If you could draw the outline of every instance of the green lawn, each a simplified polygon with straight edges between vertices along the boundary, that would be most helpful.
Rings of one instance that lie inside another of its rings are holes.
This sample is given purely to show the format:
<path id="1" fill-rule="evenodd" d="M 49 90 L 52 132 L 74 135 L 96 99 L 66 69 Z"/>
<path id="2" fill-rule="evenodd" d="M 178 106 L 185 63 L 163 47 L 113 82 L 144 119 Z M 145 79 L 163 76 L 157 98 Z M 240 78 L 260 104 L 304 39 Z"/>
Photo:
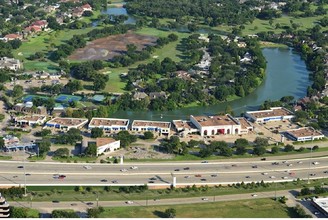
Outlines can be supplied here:
<path id="1" fill-rule="evenodd" d="M 99 216 L 102 218 L 152 218 L 165 217 L 164 213 L 167 208 L 175 208 L 177 218 L 283 218 L 296 217 L 287 206 L 270 199 L 255 199 L 253 200 L 232 201 L 226 202 L 207 203 L 199 204 L 194 204 L 163 206 L 152 206 L 146 207 L 142 206 L 124 207 L 105 208 L 105 211 Z"/>

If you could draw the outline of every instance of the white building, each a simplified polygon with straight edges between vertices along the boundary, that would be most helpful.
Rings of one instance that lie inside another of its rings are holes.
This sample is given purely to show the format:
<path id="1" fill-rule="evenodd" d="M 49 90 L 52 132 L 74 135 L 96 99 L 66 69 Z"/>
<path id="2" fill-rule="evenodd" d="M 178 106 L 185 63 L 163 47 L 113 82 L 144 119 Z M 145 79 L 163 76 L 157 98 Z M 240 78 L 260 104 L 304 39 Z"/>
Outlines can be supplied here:
<path id="1" fill-rule="evenodd" d="M 21 67 L 21 63 L 18 59 L 3 57 L 1 58 L 0 59 L 0 69 L 8 68 L 8 69 L 16 71 L 20 69 Z"/>
<path id="2" fill-rule="evenodd" d="M 328 198 L 313 198 L 312 203 L 315 207 L 319 209 L 322 214 L 324 214 L 324 216 L 328 217 Z"/>
<path id="3" fill-rule="evenodd" d="M 88 119 L 78 118 L 60 118 L 58 117 L 46 122 L 44 128 L 48 127 L 50 128 L 54 128 L 64 130 L 71 130 L 69 129 L 74 128 L 78 129 L 81 128 L 86 124 L 88 123 Z"/>
<path id="4" fill-rule="evenodd" d="M 181 136 L 185 137 L 186 135 L 199 132 L 199 131 L 195 125 L 190 121 L 180 120 L 173 120 L 173 124 L 176 130 Z"/>
<path id="5" fill-rule="evenodd" d="M 0 192 L 0 218 L 9 218 L 10 212 L 10 208 L 9 204 L 2 195 Z"/>
<path id="6" fill-rule="evenodd" d="M 292 119 L 294 117 L 294 113 L 285 108 L 281 107 L 274 107 L 272 108 L 269 109 L 271 110 L 250 111 L 248 111 L 245 113 L 245 117 L 254 122 L 260 123 L 272 121 L 279 121 Z"/>
<path id="7" fill-rule="evenodd" d="M 98 138 L 96 139 L 97 153 L 97 157 L 100 154 L 105 153 L 103 154 L 113 152 L 118 149 L 120 148 L 120 140 L 116 140 L 111 138 Z"/>
<path id="8" fill-rule="evenodd" d="M 157 132 L 160 134 L 169 135 L 170 133 L 171 122 L 153 121 L 148 121 L 138 120 L 134 120 L 132 124 L 131 129 L 133 131 L 146 131 Z"/>
<path id="9" fill-rule="evenodd" d="M 325 136 L 320 132 L 311 127 L 302 127 L 304 128 L 293 129 L 286 131 L 285 134 L 287 137 L 295 141 L 306 141 L 320 139 L 324 138 Z"/>
<path id="10" fill-rule="evenodd" d="M 46 116 L 42 115 L 34 115 L 30 116 L 26 115 L 26 116 L 15 117 L 14 120 L 16 124 L 23 125 L 33 126 L 34 125 L 42 125 L 44 124 L 46 120 Z"/>
<path id="11" fill-rule="evenodd" d="M 124 119 L 106 118 L 92 118 L 88 126 L 88 129 L 96 128 L 100 128 L 104 130 L 105 132 L 118 131 L 128 130 L 129 123 L 129 119 Z"/>
<path id="12" fill-rule="evenodd" d="M 190 115 L 190 120 L 198 129 L 202 137 L 203 136 L 211 135 L 224 134 L 240 134 L 242 129 L 241 124 L 238 120 L 232 117 L 231 115 L 227 114 L 228 115 L 212 116 L 196 116 Z"/>

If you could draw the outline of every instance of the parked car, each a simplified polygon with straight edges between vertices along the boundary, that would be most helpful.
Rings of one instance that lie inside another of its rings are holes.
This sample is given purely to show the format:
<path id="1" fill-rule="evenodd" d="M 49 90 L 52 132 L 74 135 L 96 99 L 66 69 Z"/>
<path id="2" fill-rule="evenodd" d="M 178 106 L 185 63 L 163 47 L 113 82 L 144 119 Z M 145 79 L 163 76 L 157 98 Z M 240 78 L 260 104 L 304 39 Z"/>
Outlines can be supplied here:
<path id="1" fill-rule="evenodd" d="M 208 198 L 204 198 L 206 197 L 202 198 L 203 201 L 208 201 Z"/>
<path id="2" fill-rule="evenodd" d="M 127 201 L 124 203 L 129 204 L 133 204 L 133 201 Z"/>

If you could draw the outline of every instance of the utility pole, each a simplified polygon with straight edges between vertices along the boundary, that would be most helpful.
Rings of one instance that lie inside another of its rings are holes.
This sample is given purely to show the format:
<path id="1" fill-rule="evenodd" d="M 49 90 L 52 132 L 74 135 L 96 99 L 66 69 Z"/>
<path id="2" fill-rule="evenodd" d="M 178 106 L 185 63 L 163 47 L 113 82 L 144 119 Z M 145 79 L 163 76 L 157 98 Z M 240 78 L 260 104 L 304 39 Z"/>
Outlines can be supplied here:
<path id="1" fill-rule="evenodd" d="M 99 193 L 97 191 L 97 196 L 96 200 L 97 204 L 97 208 L 99 206 L 99 202 L 98 204 L 99 200 Z"/>
<path id="2" fill-rule="evenodd" d="M 24 148 L 23 162 L 24 176 L 24 194 L 25 198 L 27 195 L 26 180 L 26 175 L 25 160 L 25 146 Z"/>

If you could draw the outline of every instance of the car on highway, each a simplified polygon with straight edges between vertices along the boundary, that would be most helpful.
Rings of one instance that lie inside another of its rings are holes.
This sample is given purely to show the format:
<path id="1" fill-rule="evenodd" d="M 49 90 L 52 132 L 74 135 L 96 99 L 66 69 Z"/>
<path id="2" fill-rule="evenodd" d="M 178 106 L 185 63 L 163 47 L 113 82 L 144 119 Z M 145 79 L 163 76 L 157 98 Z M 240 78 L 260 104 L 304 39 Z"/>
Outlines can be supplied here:
<path id="1" fill-rule="evenodd" d="M 252 194 L 252 197 L 257 197 L 259 195 L 255 194 Z"/>
<path id="2" fill-rule="evenodd" d="M 189 176 L 184 176 L 184 178 L 188 179 L 189 178 L 191 177 Z"/>
<path id="3" fill-rule="evenodd" d="M 328 171 L 324 171 L 323 173 L 328 174 Z"/>
<path id="4" fill-rule="evenodd" d="M 173 171 L 180 171 L 180 169 L 176 169 Z"/>
<path id="5" fill-rule="evenodd" d="M 86 169 L 88 170 L 92 169 L 92 167 L 88 165 L 82 167 Z"/>
<path id="6" fill-rule="evenodd" d="M 66 175 L 59 175 L 58 179 L 65 179 L 66 177 Z"/>
<path id="7" fill-rule="evenodd" d="M 198 174 L 196 174 L 195 177 L 202 177 L 202 175 Z"/>
<path id="8" fill-rule="evenodd" d="M 246 176 L 245 178 L 250 178 L 250 176 Z"/>
<path id="9" fill-rule="evenodd" d="M 293 166 L 293 164 L 289 164 L 286 166 L 290 166 L 288 167 Z"/>
<path id="10" fill-rule="evenodd" d="M 200 163 L 208 163 L 208 161 L 203 161 Z"/>
<path id="11" fill-rule="evenodd" d="M 205 179 L 201 179 L 202 182 L 208 181 Z"/>
<path id="12" fill-rule="evenodd" d="M 286 176 L 282 177 L 282 179 L 289 179 L 287 178 L 289 177 Z"/>
<path id="13" fill-rule="evenodd" d="M 148 179 L 150 180 L 157 180 L 157 178 L 153 177 L 151 178 Z"/>
<path id="14" fill-rule="evenodd" d="M 86 205 L 90 206 L 94 204 L 95 203 L 89 202 L 87 202 Z"/>
<path id="15" fill-rule="evenodd" d="M 314 211 L 315 216 L 316 215 L 319 215 L 320 213 L 318 211 Z"/>
<path id="16" fill-rule="evenodd" d="M 25 176 L 31 176 L 31 174 L 30 173 L 26 173 Z"/>
<path id="17" fill-rule="evenodd" d="M 53 200 L 52 203 L 59 203 L 61 202 L 57 200 Z"/>
<path id="18" fill-rule="evenodd" d="M 312 162 L 313 165 L 318 165 L 320 163 L 318 162 Z"/>
<path id="19" fill-rule="evenodd" d="M 281 162 L 284 163 L 284 164 L 288 162 L 286 161 Z"/>
<path id="20" fill-rule="evenodd" d="M 261 161 L 266 161 L 266 158 L 261 158 Z"/>
<path id="21" fill-rule="evenodd" d="M 208 201 L 208 198 L 204 198 L 206 197 L 202 198 L 202 201 Z"/>
<path id="22" fill-rule="evenodd" d="M 253 165 L 252 168 L 258 168 L 258 166 L 257 165 Z"/>
<path id="23" fill-rule="evenodd" d="M 233 167 L 237 167 L 237 165 L 235 164 L 230 165 Z"/>
<path id="24" fill-rule="evenodd" d="M 127 172 L 129 170 L 125 169 L 122 169 L 119 171 L 123 172 Z"/>
<path id="25" fill-rule="evenodd" d="M 272 165 L 279 165 L 279 162 L 273 162 Z"/>
<path id="26" fill-rule="evenodd" d="M 301 161 L 296 162 L 299 164 L 300 164 L 304 163 Z"/>
<path id="27" fill-rule="evenodd" d="M 71 203 L 71 206 L 77 206 L 77 203 Z"/>
<path id="28" fill-rule="evenodd" d="M 149 181 L 147 182 L 149 183 L 155 183 L 155 182 L 151 180 Z"/>
<path id="29" fill-rule="evenodd" d="M 315 173 L 311 173 L 310 176 L 316 176 L 316 174 Z"/>
<path id="30" fill-rule="evenodd" d="M 137 166 L 133 166 L 129 168 L 132 169 L 134 170 L 139 168 Z"/>
<path id="31" fill-rule="evenodd" d="M 185 167 L 184 170 L 190 170 L 190 168 L 189 167 Z"/>
<path id="32" fill-rule="evenodd" d="M 262 173 L 262 175 L 269 175 L 267 174 L 269 173 L 266 172 Z"/>
<path id="33" fill-rule="evenodd" d="M 58 179 L 60 175 L 58 174 L 54 174 L 53 177 L 54 179 Z"/>
<path id="34" fill-rule="evenodd" d="M 106 179 L 103 179 L 99 181 L 103 182 L 108 182 L 108 180 Z"/>
<path id="35" fill-rule="evenodd" d="M 133 201 L 127 201 L 124 203 L 129 204 L 133 204 Z"/>
<path id="36" fill-rule="evenodd" d="M 17 168 L 21 169 L 25 167 L 23 166 L 18 166 Z"/>
<path id="37" fill-rule="evenodd" d="M 118 181 L 117 180 L 113 180 L 112 183 L 118 183 Z"/>
<path id="38" fill-rule="evenodd" d="M 14 176 L 13 177 L 13 178 L 17 178 L 19 176 L 16 175 Z"/>
<path id="39" fill-rule="evenodd" d="M 274 176 L 270 176 L 271 179 L 277 178 Z"/>
<path id="40" fill-rule="evenodd" d="M 211 177 L 217 177 L 219 175 L 215 174 L 212 174 Z"/>

